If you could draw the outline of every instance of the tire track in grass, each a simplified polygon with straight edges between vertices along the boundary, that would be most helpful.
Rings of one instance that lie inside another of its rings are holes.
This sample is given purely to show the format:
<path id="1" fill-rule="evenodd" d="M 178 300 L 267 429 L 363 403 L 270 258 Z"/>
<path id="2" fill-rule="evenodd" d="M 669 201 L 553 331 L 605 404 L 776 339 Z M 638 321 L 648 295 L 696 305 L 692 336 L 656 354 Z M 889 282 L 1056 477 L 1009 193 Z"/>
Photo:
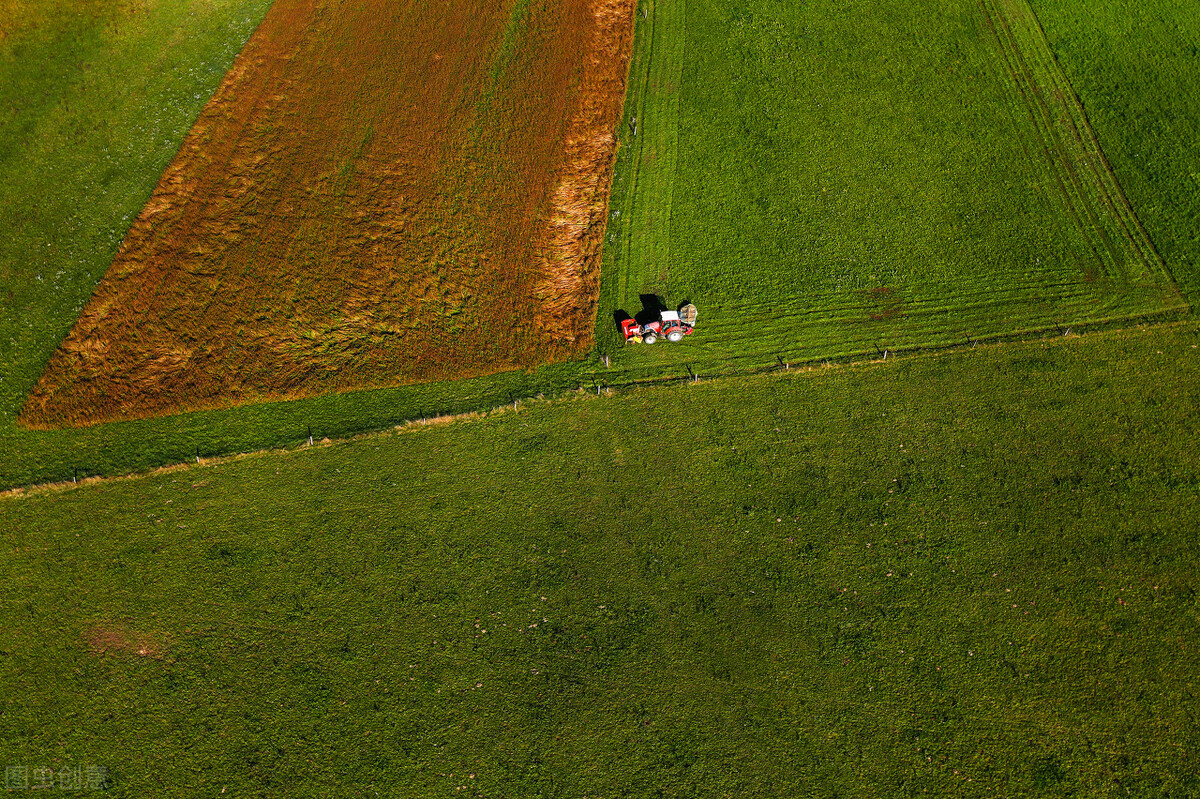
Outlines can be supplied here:
<path id="1" fill-rule="evenodd" d="M 1153 279 L 1173 281 L 1173 277 L 1149 236 L 1120 185 L 1092 127 L 1081 102 L 1052 52 L 1040 22 L 1025 0 L 1020 2 L 1028 11 L 1030 22 L 1036 29 L 1036 37 L 1044 52 L 1049 55 L 1050 75 L 1070 114 L 1066 121 L 1073 137 L 1086 154 L 1082 162 L 1089 168 L 1102 189 L 1101 197 L 1129 242 L 1136 250 L 1141 262 L 1147 267 L 1145 275 Z"/>
<path id="2" fill-rule="evenodd" d="M 1137 281 L 1163 282 L 1171 277 L 1115 177 L 1078 98 L 1055 59 L 1040 24 L 1026 0 L 980 0 L 980 7 L 1011 76 L 1014 94 L 1029 112 L 1040 148 L 1058 183 L 1062 201 L 1095 259 L 1095 264 L 1084 266 L 1086 275 L 1095 276 L 1092 268 L 1122 285 Z M 1031 126 L 1016 124 L 1018 134 L 1029 132 Z"/>
<path id="3" fill-rule="evenodd" d="M 1172 319 L 1181 310 L 1163 306 L 1160 286 L 1133 286 L 1122 292 L 1111 292 L 1103 283 L 1047 279 L 1033 274 L 1002 287 L 978 286 L 966 292 L 952 283 L 929 283 L 885 293 L 865 292 L 855 296 L 836 293 L 788 300 L 777 304 L 710 308 L 704 326 L 681 346 L 643 346 L 628 350 L 620 367 L 596 376 L 614 384 L 627 380 L 643 380 L 683 373 L 713 376 L 786 364 L 812 364 L 827 360 L 875 359 L 884 354 L 968 345 L 992 340 L 1081 331 L 1104 325 Z M 1008 326 L 997 326 L 996 319 L 1008 320 Z"/>
<path id="4" fill-rule="evenodd" d="M 834 304 L 813 308 L 809 301 L 797 300 L 772 308 L 744 308 L 706 326 L 702 334 L 687 342 L 687 363 L 699 371 L 715 367 L 733 369 L 772 364 L 781 358 L 790 363 L 811 363 L 826 359 L 877 358 L 881 353 L 966 344 L 1008 334 L 1026 334 L 1042 329 L 1045 325 L 1017 325 L 1003 333 L 995 333 L 993 320 L 998 316 L 1019 320 L 1028 316 L 1029 296 L 1023 293 L 998 294 L 981 289 L 969 299 L 933 287 L 925 297 L 903 297 L 903 318 L 888 318 L 879 314 L 880 306 L 867 299 L 857 303 L 837 302 L 845 297 L 825 298 Z M 1045 299 L 1056 318 L 1067 320 L 1065 327 L 1073 327 L 1095 317 L 1098 293 L 1084 283 L 1066 285 Z M 873 314 L 881 318 L 865 323 Z"/>

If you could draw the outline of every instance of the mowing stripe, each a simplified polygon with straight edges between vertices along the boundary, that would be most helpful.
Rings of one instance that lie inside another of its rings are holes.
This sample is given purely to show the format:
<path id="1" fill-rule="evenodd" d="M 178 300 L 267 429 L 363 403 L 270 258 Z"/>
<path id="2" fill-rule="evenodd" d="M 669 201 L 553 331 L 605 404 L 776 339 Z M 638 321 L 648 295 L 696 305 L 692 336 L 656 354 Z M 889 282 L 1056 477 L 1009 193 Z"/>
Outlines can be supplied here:
<path id="1" fill-rule="evenodd" d="M 638 23 L 643 39 L 629 82 L 637 81 L 635 108 L 628 115 L 637 125 L 626 125 L 622 133 L 630 150 L 629 176 L 632 182 L 626 193 L 625 208 L 613 208 L 627 217 L 621 226 L 621 268 L 618 274 L 617 307 L 636 308 L 637 294 L 662 292 L 666 284 L 671 261 L 670 224 L 676 169 L 680 93 L 684 58 L 686 3 L 647 0 L 638 11 Z"/>

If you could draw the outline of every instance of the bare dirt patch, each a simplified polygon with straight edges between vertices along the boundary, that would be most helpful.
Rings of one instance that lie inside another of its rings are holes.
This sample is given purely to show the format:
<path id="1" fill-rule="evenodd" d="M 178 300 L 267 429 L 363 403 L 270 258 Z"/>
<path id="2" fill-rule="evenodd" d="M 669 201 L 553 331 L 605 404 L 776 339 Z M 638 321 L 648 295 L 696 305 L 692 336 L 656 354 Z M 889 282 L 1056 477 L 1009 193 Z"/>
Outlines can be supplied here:
<path id="1" fill-rule="evenodd" d="M 568 359 L 591 348 L 599 257 L 632 37 L 632 0 L 452 0 L 434 12 L 418 0 L 350 2 L 339 0 L 278 0 L 207 106 L 128 235 L 107 274 L 21 412 L 30 428 L 76 425 L 395 384 L 472 376 Z"/>
<path id="2" fill-rule="evenodd" d="M 148 635 L 135 633 L 123 624 L 97 624 L 88 629 L 82 636 L 84 642 L 92 653 L 97 655 L 128 654 L 140 657 L 162 658 L 165 654 L 162 642 Z"/>

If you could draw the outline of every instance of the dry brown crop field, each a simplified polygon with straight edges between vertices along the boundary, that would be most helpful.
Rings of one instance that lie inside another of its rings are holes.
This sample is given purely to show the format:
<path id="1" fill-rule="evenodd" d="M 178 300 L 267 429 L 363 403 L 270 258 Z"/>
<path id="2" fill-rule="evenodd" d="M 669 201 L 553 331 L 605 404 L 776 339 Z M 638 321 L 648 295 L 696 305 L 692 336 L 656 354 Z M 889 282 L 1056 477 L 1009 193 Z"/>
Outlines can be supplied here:
<path id="1" fill-rule="evenodd" d="M 35 428 L 89 424 L 327 392 L 478 375 L 564 360 L 589 350 L 594 327 L 600 246 L 632 37 L 632 0 L 397 0 L 278 0 L 226 76 L 134 223 L 105 277 L 22 409 L 22 423 Z"/>

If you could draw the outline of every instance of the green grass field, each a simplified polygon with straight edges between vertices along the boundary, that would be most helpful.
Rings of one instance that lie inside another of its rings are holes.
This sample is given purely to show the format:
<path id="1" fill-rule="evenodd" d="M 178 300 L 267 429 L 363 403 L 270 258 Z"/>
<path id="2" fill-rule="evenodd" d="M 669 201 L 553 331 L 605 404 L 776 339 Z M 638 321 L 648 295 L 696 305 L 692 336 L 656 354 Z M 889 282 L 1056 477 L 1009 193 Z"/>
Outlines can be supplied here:
<path id="1" fill-rule="evenodd" d="M 1200 328 L 1194 322 L 990 346 L 881 363 L 655 388 L 529 405 L 468 422 L 1 500 L 0 745 L 6 764 L 34 768 L 96 763 L 109 769 L 112 795 L 688 797 L 832 795 L 1185 796 L 1199 792 L 1197 533 Z"/>
<path id="2" fill-rule="evenodd" d="M 734 796 L 1193 796 L 1199 794 L 1197 502 L 1200 498 L 1200 322 L 1101 329 L 1096 320 L 1182 311 L 1200 295 L 1195 12 L 1183 0 L 1032 0 L 1046 38 L 1017 0 L 804 6 L 775 0 L 643 3 L 624 143 L 618 166 L 599 326 L 612 369 L 589 362 L 493 377 L 38 434 L 16 427 L 15 414 L 204 102 L 268 2 L 0 2 L 0 281 L 0 487 L 104 474 L 387 426 L 401 419 L 501 405 L 542 392 L 561 396 L 464 421 L 58 489 L 0 496 L 0 767 L 106 767 L 111 796 L 713 797 Z M 1026 340 L 829 368 L 624 390 L 598 398 L 590 381 L 715 371 L 917 344 L 957 343 L 1017 332 Z M 701 329 L 681 346 L 617 350 L 603 315 L 646 292 L 701 304 Z M 1030 328 L 1079 321 L 1092 332 L 1041 339 Z M 1154 245 L 1150 251 L 1120 198 L 1115 176 Z M 1087 113 L 1112 173 L 1080 124 Z"/>
<path id="3" fill-rule="evenodd" d="M 805 361 L 932 345 L 950 345 L 1007 334 L 1170 313 L 1188 308 L 1113 177 L 1066 78 L 1024 0 L 901 2 L 832 6 L 762 2 L 647 3 L 632 80 L 627 125 L 599 324 L 604 340 L 613 343 L 612 307 L 638 311 L 640 293 L 698 303 L 702 324 L 687 348 L 619 351 L 618 368 L 653 372 L 685 361 L 704 369 L 785 359 Z"/>

